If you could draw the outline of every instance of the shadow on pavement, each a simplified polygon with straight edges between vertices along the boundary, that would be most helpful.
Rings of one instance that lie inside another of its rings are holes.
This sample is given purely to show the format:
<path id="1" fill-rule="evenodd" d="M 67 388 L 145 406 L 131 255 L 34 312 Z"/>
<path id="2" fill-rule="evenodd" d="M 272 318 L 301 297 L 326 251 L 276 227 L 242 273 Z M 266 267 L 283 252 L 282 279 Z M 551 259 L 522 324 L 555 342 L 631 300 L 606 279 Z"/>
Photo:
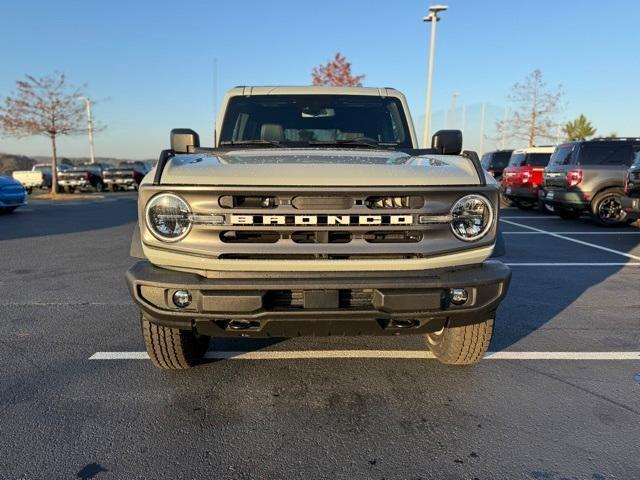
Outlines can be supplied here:
<path id="1" fill-rule="evenodd" d="M 30 204 L 27 210 L 18 209 L 12 214 L 0 216 L 0 240 L 10 240 L 51 235 L 59 235 L 111 228 L 137 221 L 136 196 L 119 196 L 98 201 L 90 202 L 55 203 L 35 201 Z"/>
<path id="2" fill-rule="evenodd" d="M 513 277 L 508 295 L 499 308 L 493 337 L 490 347 L 490 351 L 500 351 L 526 339 L 529 335 L 547 324 L 572 305 L 589 289 L 604 282 L 625 267 L 617 265 L 587 266 L 559 266 L 512 267 Z M 508 263 L 627 263 L 637 261 L 612 252 L 604 251 L 564 239 L 542 234 L 530 235 L 506 235 L 506 256 L 499 260 Z M 596 226 L 586 218 L 571 220 L 554 219 L 552 226 L 539 219 L 532 221 L 519 218 L 515 222 L 549 231 L 582 232 L 628 232 L 637 225 L 613 230 Z M 640 235 L 564 235 L 569 237 L 629 254 L 638 244 Z M 617 283 L 601 286 L 608 295 L 601 300 L 603 307 L 610 306 L 614 298 L 617 305 L 631 305 L 637 302 L 632 288 L 620 289 Z M 527 230 L 503 222 L 502 231 Z M 560 350 L 566 349 L 567 345 L 560 344 L 556 347 Z M 585 328 L 585 321 L 580 319 L 581 325 Z M 590 298 L 589 304 L 598 303 Z M 607 327 L 604 322 L 597 327 Z M 502 219 L 508 219 L 509 215 L 503 215 Z M 592 311 L 585 314 L 597 315 Z M 566 324 L 557 326 L 565 329 Z M 531 215 L 537 219 L 540 215 Z M 587 322 L 586 327 L 593 326 Z"/>

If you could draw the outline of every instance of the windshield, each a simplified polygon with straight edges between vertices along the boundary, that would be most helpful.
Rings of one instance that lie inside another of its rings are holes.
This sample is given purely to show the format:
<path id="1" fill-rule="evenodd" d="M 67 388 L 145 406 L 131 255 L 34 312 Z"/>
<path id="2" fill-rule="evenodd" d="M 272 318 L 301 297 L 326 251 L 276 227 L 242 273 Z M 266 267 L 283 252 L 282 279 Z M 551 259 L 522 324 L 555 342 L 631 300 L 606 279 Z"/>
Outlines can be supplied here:
<path id="1" fill-rule="evenodd" d="M 399 147 L 411 148 L 412 144 L 401 102 L 395 98 L 371 96 L 339 95 L 257 95 L 248 97 L 234 97 L 229 101 L 222 127 L 220 140 L 221 144 L 233 142 L 273 142 L 285 145 L 305 147 L 311 144 L 315 146 L 322 141 L 330 144 L 349 142 L 355 143 L 392 144 Z"/>
<path id="2" fill-rule="evenodd" d="M 551 158 L 551 153 L 514 153 L 511 157 L 509 164 L 511 166 L 519 167 L 520 166 L 546 166 L 549 162 L 550 156 Z"/>

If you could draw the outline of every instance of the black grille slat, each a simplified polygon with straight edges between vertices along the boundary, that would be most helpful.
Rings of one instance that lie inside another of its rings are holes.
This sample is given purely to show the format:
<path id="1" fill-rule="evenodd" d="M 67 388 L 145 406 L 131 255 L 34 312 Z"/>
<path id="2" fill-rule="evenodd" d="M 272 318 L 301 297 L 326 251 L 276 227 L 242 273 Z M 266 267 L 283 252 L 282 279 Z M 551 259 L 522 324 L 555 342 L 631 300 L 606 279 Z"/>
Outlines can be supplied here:
<path id="1" fill-rule="evenodd" d="M 268 310 L 304 309 L 304 291 L 296 289 L 293 290 L 271 290 L 266 293 L 263 300 L 263 307 Z M 364 289 L 341 289 L 339 292 L 339 307 L 342 309 L 366 309 L 372 307 L 372 303 L 373 291 Z"/>

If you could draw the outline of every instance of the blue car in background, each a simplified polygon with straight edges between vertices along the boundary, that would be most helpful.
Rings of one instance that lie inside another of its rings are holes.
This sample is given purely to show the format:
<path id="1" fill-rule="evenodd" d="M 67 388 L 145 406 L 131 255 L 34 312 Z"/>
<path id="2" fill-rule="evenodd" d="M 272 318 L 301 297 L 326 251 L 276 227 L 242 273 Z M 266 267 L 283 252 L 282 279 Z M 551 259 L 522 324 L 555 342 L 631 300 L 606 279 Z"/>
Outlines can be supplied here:
<path id="1" fill-rule="evenodd" d="M 19 207 L 27 204 L 27 194 L 22 184 L 11 177 L 5 176 L 0 176 L 0 213 L 8 213 L 12 212 Z"/>

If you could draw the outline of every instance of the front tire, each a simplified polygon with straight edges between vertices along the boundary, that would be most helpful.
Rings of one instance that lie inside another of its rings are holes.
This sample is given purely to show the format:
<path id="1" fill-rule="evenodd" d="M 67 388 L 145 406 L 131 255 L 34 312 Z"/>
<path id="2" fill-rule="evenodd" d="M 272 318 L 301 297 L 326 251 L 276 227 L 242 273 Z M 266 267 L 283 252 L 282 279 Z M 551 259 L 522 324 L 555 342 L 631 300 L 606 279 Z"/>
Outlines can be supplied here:
<path id="1" fill-rule="evenodd" d="M 145 346 L 152 363 L 158 368 L 167 370 L 186 369 L 201 363 L 203 357 L 207 350 L 210 337 L 197 335 L 193 332 L 163 326 L 152 323 L 141 314 L 141 323 Z"/>
<path id="2" fill-rule="evenodd" d="M 430 333 L 426 335 L 426 343 L 431 351 L 440 362 L 451 365 L 471 365 L 477 363 L 482 359 L 488 348 L 493 334 L 494 319 L 492 318 L 482 322 L 470 325 L 455 327 L 450 327 L 446 326 L 438 332 Z"/>

